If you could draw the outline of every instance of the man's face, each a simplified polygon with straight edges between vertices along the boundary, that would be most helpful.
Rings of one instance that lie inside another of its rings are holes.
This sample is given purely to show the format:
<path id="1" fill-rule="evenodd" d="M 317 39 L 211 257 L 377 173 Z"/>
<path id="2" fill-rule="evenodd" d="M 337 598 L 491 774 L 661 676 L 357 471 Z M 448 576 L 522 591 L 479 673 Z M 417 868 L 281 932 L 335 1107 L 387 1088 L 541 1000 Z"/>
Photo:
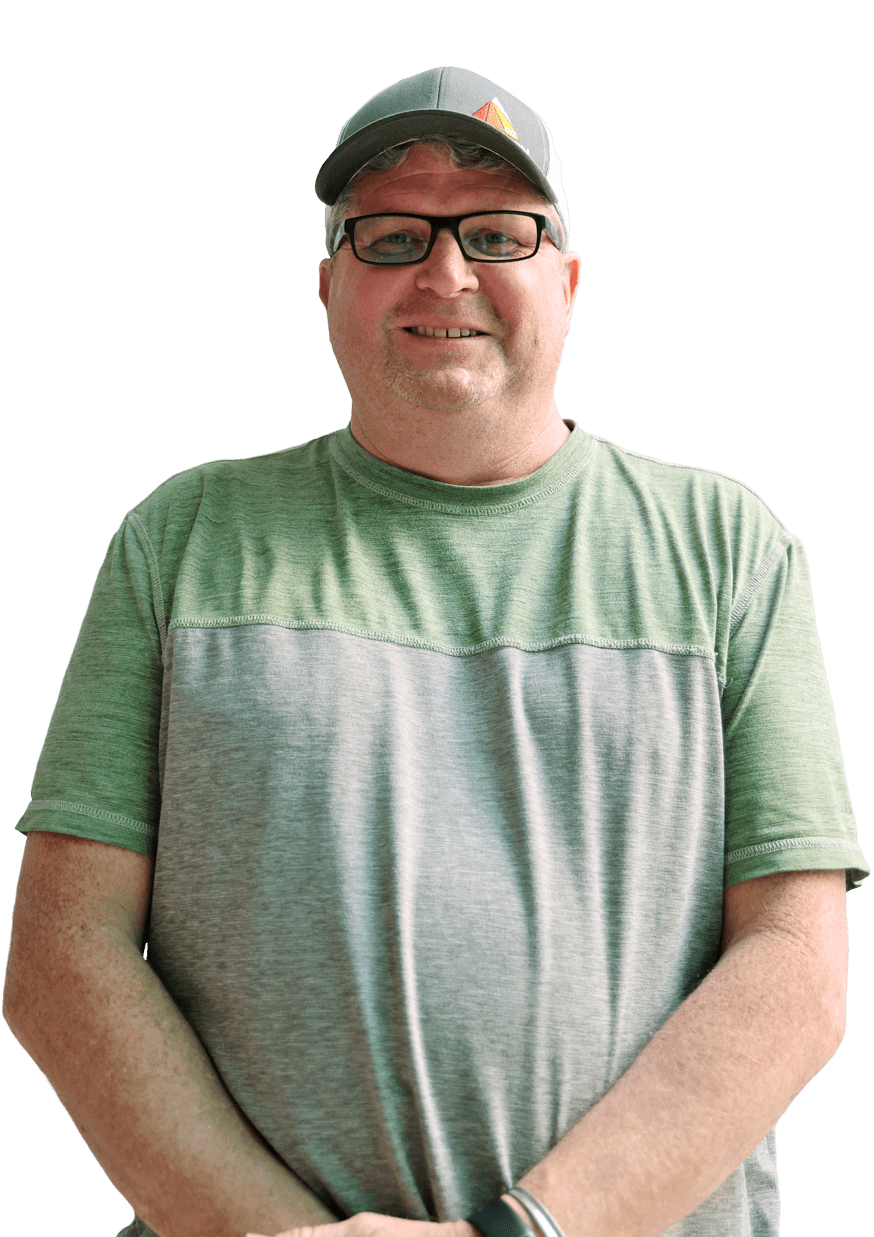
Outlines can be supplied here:
<path id="1" fill-rule="evenodd" d="M 451 231 L 442 229 L 426 262 L 404 267 L 373 266 L 357 261 L 346 239 L 331 264 L 327 259 L 320 266 L 320 296 L 327 309 L 332 346 L 357 409 L 415 406 L 437 412 L 460 412 L 492 402 L 495 411 L 551 397 L 577 284 L 579 262 L 574 254 L 560 253 L 544 233 L 537 255 L 517 263 L 471 263 L 462 253 Z M 349 214 L 400 213 L 449 216 L 498 210 L 548 211 L 528 180 L 515 170 L 456 169 L 446 157 L 424 146 L 416 146 L 397 169 L 361 176 Z M 466 328 L 478 334 L 455 340 L 416 333 L 423 327 Z"/>

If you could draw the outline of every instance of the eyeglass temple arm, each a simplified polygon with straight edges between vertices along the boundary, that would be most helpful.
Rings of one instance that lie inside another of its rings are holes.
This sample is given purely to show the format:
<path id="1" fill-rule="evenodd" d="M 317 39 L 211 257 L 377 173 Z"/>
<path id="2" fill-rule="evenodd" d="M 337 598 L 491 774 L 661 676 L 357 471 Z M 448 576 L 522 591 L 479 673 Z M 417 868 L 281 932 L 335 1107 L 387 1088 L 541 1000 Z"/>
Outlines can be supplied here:
<path id="1" fill-rule="evenodd" d="M 557 230 L 554 225 L 546 215 L 543 215 L 544 223 L 544 229 L 548 234 L 555 245 L 556 249 L 561 250 L 561 244 Z"/>
<path id="2" fill-rule="evenodd" d="M 332 256 L 337 252 L 343 239 L 347 235 L 346 222 L 344 219 L 337 233 L 334 242 L 332 252 Z"/>

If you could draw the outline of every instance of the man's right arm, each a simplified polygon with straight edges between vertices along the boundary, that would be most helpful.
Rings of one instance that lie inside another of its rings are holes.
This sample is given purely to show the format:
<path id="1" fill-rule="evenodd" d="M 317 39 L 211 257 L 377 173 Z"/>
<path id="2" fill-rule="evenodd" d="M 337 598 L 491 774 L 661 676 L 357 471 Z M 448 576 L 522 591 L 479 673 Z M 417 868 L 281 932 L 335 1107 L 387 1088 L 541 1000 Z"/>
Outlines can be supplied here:
<path id="1" fill-rule="evenodd" d="M 59 833 L 29 833 L 17 892 L 3 1013 L 17 1038 L 47 1076 L 104 1171 L 137 1212 L 162 1237 L 240 1237 L 248 1231 L 273 1233 L 294 1227 L 329 1223 L 338 1219 L 269 1149 L 229 1096 L 202 1045 L 143 956 L 152 881 L 153 861 L 131 851 Z"/>

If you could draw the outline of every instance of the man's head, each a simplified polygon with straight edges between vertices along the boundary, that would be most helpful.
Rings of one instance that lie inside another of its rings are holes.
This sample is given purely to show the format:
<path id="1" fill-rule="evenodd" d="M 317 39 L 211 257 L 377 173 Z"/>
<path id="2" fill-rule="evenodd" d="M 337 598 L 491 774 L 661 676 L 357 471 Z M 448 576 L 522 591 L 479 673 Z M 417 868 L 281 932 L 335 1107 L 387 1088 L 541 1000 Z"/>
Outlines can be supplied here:
<path id="1" fill-rule="evenodd" d="M 327 309 L 332 346 L 351 393 L 353 430 L 399 436 L 524 434 L 557 417 L 551 395 L 577 285 L 579 259 L 566 250 L 560 196 L 545 175 L 555 160 L 545 127 L 535 114 L 508 95 L 490 82 L 461 70 L 436 70 L 397 84 L 368 104 L 345 126 L 337 147 L 318 173 L 317 190 L 327 205 L 329 258 L 320 265 L 320 296 Z M 445 75 L 458 87 L 491 92 L 475 110 L 483 116 L 447 109 L 446 102 L 459 106 L 459 95 L 446 88 Z M 535 148 L 523 149 L 512 106 L 525 118 L 523 130 Z M 361 216 L 397 216 L 389 221 L 346 223 Z"/>

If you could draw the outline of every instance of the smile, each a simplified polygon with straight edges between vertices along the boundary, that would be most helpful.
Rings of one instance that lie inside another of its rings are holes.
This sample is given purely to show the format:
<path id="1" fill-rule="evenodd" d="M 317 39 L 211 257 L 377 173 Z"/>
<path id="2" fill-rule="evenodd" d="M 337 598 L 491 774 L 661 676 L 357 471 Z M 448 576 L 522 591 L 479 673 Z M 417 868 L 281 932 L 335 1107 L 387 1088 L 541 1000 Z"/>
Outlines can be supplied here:
<path id="1" fill-rule="evenodd" d="M 403 328 L 409 332 L 421 336 L 435 337 L 440 338 L 458 338 L 482 335 L 484 332 L 463 328 L 448 328 L 446 329 L 422 326 Z"/>

